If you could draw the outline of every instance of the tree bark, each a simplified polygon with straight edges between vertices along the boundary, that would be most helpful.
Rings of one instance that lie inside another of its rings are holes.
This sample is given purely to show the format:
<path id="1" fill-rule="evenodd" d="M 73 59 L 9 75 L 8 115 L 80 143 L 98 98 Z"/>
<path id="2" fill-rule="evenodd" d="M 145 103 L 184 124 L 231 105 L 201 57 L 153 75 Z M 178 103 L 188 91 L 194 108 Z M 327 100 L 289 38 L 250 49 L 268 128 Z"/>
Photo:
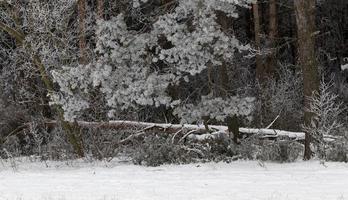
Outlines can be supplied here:
<path id="1" fill-rule="evenodd" d="M 80 60 L 80 64 L 87 64 L 86 41 L 86 1 L 84 0 L 78 0 L 78 24 L 79 42 Z"/>
<path id="2" fill-rule="evenodd" d="M 101 20 L 104 19 L 104 0 L 97 0 L 97 19 Z"/>
<path id="3" fill-rule="evenodd" d="M 277 1 L 275 0 L 269 0 L 269 43 L 270 53 L 268 56 L 267 61 L 268 59 L 267 66 L 267 74 L 273 77 L 276 66 L 276 51 L 275 46 L 276 48 L 277 27 Z"/>
<path id="4" fill-rule="evenodd" d="M 315 40 L 314 36 L 315 28 L 315 0 L 294 0 L 295 12 L 297 25 L 298 39 L 298 59 L 302 69 L 303 76 L 304 98 L 304 107 L 308 108 L 310 103 L 307 97 L 311 96 L 314 91 L 318 91 L 319 87 L 319 77 L 315 53 Z M 312 153 L 310 147 L 311 140 L 311 136 L 306 132 L 305 141 L 305 145 L 304 160 L 309 160 Z M 312 113 L 305 111 L 304 114 L 304 125 L 310 125 L 312 117 Z"/>
<path id="5" fill-rule="evenodd" d="M 255 46 L 257 51 L 256 58 L 256 78 L 261 82 L 263 82 L 264 76 L 264 67 L 262 63 L 262 59 L 260 54 L 261 46 L 261 39 L 260 35 L 261 33 L 260 20 L 260 16 L 258 2 L 256 1 L 252 6 L 253 10 L 254 24 L 254 28 Z"/>

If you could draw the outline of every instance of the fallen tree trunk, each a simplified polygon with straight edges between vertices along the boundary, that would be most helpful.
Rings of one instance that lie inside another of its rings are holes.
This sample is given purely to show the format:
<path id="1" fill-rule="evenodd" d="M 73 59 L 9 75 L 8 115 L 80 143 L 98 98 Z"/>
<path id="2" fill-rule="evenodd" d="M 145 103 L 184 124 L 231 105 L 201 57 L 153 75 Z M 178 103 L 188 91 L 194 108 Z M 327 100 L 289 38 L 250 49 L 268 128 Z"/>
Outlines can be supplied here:
<path id="1" fill-rule="evenodd" d="M 197 133 L 205 133 L 209 132 L 203 127 L 205 126 L 190 125 L 172 124 L 156 123 L 152 123 L 133 121 L 128 121 L 118 120 L 120 121 L 98 122 L 92 122 L 80 121 L 74 122 L 81 128 L 96 128 L 103 129 L 126 130 L 139 130 L 150 131 L 152 132 L 157 131 L 169 133 L 174 133 L 182 129 L 188 130 L 188 131 L 192 130 L 196 130 Z M 45 124 L 52 127 L 56 126 L 58 122 L 54 120 L 49 121 L 45 122 Z M 208 127 L 212 130 L 222 130 L 228 127 L 220 126 L 210 126 Z"/>
<path id="2" fill-rule="evenodd" d="M 157 133 L 177 134 L 181 132 L 183 136 L 188 133 L 187 137 L 193 139 L 201 140 L 226 136 L 228 136 L 231 134 L 227 126 L 211 125 L 208 126 L 209 130 L 207 130 L 202 124 L 202 126 L 187 124 L 174 124 L 156 123 L 152 123 L 133 121 L 126 121 L 118 120 L 120 121 L 99 122 L 95 122 L 77 121 L 76 124 L 81 128 L 86 128 L 90 129 L 92 128 L 103 129 L 126 130 L 135 130 L 137 135 L 142 135 L 147 132 L 154 133 L 159 132 Z M 291 139 L 291 140 L 302 141 L 305 139 L 305 132 L 295 132 L 273 129 L 240 128 L 239 129 L 239 134 L 243 137 L 248 137 L 252 135 L 257 135 L 261 138 L 268 139 L 280 138 L 281 137 Z M 337 139 L 340 137 L 329 135 L 324 135 L 324 139 L 327 141 L 332 141 Z M 57 121 L 48 121 L 45 125 L 52 126 L 56 126 Z"/>
<path id="3" fill-rule="evenodd" d="M 304 140 L 305 136 L 305 133 L 301 132 L 293 132 L 275 129 L 263 129 L 245 128 L 241 128 L 238 130 L 242 133 L 250 135 L 256 134 L 263 135 L 260 137 L 266 138 L 270 138 L 281 137 L 281 136 L 296 140 Z"/>

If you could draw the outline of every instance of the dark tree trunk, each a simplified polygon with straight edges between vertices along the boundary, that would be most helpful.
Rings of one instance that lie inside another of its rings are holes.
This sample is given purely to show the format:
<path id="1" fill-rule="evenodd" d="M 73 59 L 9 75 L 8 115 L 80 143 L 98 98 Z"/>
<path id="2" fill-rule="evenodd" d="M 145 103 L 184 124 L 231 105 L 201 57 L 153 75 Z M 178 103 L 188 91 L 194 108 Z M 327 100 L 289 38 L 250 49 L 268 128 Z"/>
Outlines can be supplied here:
<path id="1" fill-rule="evenodd" d="M 269 42 L 270 54 L 268 55 L 267 62 L 267 74 L 273 77 L 276 66 L 276 48 L 275 50 L 276 45 L 277 29 L 277 1 L 275 0 L 269 0 Z"/>
<path id="2" fill-rule="evenodd" d="M 240 127 L 238 118 L 235 114 L 233 117 L 227 117 L 226 122 L 227 122 L 228 132 L 233 134 L 233 141 L 237 144 L 241 143 L 240 142 L 239 139 L 240 135 L 239 130 Z"/>
<path id="3" fill-rule="evenodd" d="M 261 31 L 260 20 L 260 16 L 258 3 L 257 1 L 252 5 L 253 9 L 254 27 L 254 32 L 256 51 L 257 49 L 256 60 L 256 78 L 261 82 L 263 82 L 264 76 L 264 67 L 262 63 L 262 59 L 260 54 L 261 44 L 261 39 L 260 35 Z"/>
<path id="4" fill-rule="evenodd" d="M 319 85 L 319 77 L 315 53 L 315 40 L 314 36 L 315 30 L 315 0 L 294 0 L 295 11 L 297 24 L 298 40 L 298 54 L 299 64 L 301 65 L 303 76 L 304 98 L 304 104 L 305 108 L 308 108 L 310 103 L 307 97 L 311 96 L 314 91 L 318 91 Z M 311 140 L 311 136 L 306 132 L 305 139 L 305 145 L 304 160 L 309 160 L 312 153 L 310 147 Z M 305 111 L 304 114 L 304 125 L 310 125 L 312 116 L 312 113 Z"/>

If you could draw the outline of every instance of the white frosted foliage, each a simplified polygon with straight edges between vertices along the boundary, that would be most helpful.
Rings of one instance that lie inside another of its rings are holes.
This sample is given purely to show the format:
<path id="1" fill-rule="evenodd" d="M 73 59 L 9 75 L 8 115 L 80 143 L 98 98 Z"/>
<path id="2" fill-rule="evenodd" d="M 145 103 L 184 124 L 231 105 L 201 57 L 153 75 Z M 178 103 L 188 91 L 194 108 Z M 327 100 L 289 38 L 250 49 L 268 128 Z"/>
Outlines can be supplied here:
<path id="1" fill-rule="evenodd" d="M 208 66 L 217 67 L 233 59 L 234 51 L 248 50 L 248 45 L 244 46 L 233 36 L 225 34 L 216 20 L 216 10 L 224 12 L 229 16 L 236 17 L 236 6 L 247 6 L 249 1 L 245 0 L 220 0 L 216 1 L 202 0 L 179 0 L 176 8 L 171 12 L 158 17 L 157 21 L 153 23 L 151 30 L 144 32 L 129 30 L 122 14 L 107 21 L 98 21 L 96 33 L 97 40 L 95 52 L 99 57 L 86 66 L 69 66 L 53 72 L 54 79 L 60 86 L 61 94 L 52 97 L 53 103 L 62 105 L 70 120 L 77 118 L 79 113 L 88 107 L 88 93 L 90 88 L 98 88 L 104 95 L 107 105 L 110 109 L 109 118 L 113 118 L 113 113 L 116 108 L 124 110 L 140 106 L 151 106 L 155 107 L 164 106 L 174 108 L 177 115 L 187 121 L 197 120 L 207 115 L 218 120 L 223 120 L 228 114 L 249 115 L 251 111 L 252 100 L 248 100 L 238 97 L 228 97 L 224 99 L 210 96 L 203 96 L 200 101 L 193 104 L 185 105 L 179 100 L 173 100 L 167 92 L 169 85 L 178 85 L 182 81 L 189 82 L 189 77 L 202 73 Z M 138 7 L 148 1 L 144 0 L 133 0 L 133 7 Z M 162 48 L 160 38 L 164 39 L 171 44 L 169 48 Z M 189 18 L 192 25 L 186 23 Z"/>
<path id="2" fill-rule="evenodd" d="M 196 105 L 190 104 L 186 104 L 180 107 L 177 107 L 174 112 L 177 115 L 182 119 L 181 123 L 191 123 L 203 117 L 209 117 L 210 119 L 214 119 L 218 121 L 224 121 L 226 117 L 234 115 L 241 116 L 250 116 L 250 115 L 254 108 L 254 104 L 255 98 L 249 97 L 245 97 L 245 98 L 237 96 L 233 96 L 229 98 L 224 99 L 219 97 L 217 98 L 213 98 L 212 95 L 202 96 L 202 99 L 200 103 Z"/>

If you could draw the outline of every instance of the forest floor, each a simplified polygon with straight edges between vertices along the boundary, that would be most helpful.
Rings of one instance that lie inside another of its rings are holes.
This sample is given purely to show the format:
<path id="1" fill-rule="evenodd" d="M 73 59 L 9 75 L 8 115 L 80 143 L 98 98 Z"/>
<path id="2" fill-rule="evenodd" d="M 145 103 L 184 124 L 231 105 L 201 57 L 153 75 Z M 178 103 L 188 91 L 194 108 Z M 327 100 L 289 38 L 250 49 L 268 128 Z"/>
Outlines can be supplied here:
<path id="1" fill-rule="evenodd" d="M 83 161 L 47 162 L 31 161 L 27 158 L 22 158 L 18 160 L 0 160 L 0 200 L 117 200 L 196 200 L 315 200 L 338 200 L 348 199 L 348 164 L 330 162 L 322 164 L 318 161 L 287 163 L 263 163 L 255 161 L 238 161 L 230 163 L 212 163 L 180 165 L 165 165 L 158 167 L 150 167 L 138 166 L 118 160 L 107 162 L 96 161 L 92 162 Z"/>

